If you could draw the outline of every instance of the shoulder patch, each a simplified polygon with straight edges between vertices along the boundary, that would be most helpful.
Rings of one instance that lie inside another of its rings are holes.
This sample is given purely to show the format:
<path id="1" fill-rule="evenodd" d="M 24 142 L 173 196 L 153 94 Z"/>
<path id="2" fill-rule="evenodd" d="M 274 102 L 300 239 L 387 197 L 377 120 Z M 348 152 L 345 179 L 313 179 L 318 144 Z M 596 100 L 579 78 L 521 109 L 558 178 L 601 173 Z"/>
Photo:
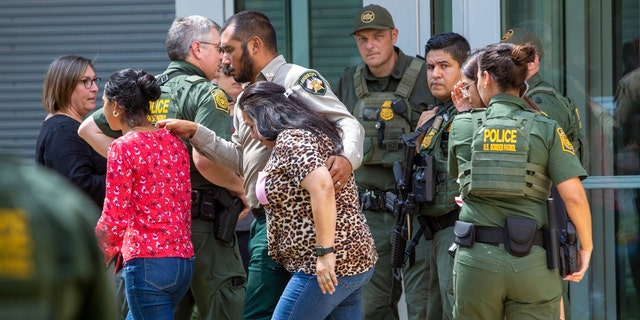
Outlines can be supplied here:
<path id="1" fill-rule="evenodd" d="M 224 91 L 216 87 L 210 91 L 210 93 L 213 99 L 215 106 L 216 109 L 224 112 L 228 114 L 230 112 L 228 100 Z"/>
<path id="2" fill-rule="evenodd" d="M 327 85 L 319 75 L 316 71 L 308 71 L 301 75 L 297 82 L 304 90 L 312 94 L 319 95 L 324 95 L 327 90 Z"/>
<path id="3" fill-rule="evenodd" d="M 573 146 L 572 144 L 567 137 L 562 128 L 558 127 L 556 130 L 559 137 L 561 141 L 563 151 L 570 154 L 575 155 Z"/>

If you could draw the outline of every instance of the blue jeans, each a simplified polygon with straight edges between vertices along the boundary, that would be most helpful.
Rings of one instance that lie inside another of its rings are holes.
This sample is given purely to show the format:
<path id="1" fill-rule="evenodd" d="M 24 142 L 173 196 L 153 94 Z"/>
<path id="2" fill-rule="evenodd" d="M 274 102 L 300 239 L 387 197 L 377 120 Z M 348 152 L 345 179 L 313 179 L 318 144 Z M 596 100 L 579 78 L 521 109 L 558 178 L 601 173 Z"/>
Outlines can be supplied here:
<path id="1" fill-rule="evenodd" d="M 358 319 L 362 319 L 361 293 L 361 289 L 370 279 L 374 271 L 374 267 L 369 270 L 353 276 L 342 277 L 338 277 L 338 286 L 333 294 L 323 294 L 321 291 L 317 282 L 317 276 L 298 272 L 294 273 L 280 299 L 276 307 L 272 318 L 278 320 L 291 319 L 319 320 L 326 319 L 342 319 L 347 320 Z"/>
<path id="2" fill-rule="evenodd" d="M 188 259 L 182 258 L 135 258 L 125 262 L 124 266 L 126 293 L 127 300 L 129 307 L 128 320 L 133 319 L 173 319 L 173 308 L 188 290 L 192 275 L 195 258 Z"/>

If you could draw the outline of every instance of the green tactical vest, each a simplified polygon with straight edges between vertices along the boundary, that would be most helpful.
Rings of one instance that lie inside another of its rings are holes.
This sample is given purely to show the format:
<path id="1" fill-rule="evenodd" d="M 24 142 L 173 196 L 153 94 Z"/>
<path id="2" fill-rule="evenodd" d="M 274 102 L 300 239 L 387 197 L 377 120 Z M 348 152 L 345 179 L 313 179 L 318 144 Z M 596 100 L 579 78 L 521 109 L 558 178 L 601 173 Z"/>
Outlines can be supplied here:
<path id="1" fill-rule="evenodd" d="M 184 119 L 194 121 L 193 115 L 189 116 L 185 115 L 186 110 L 182 107 L 190 97 L 189 93 L 192 87 L 197 84 L 203 82 L 208 82 L 207 79 L 197 75 L 187 74 L 181 71 L 175 71 L 170 73 L 159 75 L 157 81 L 161 89 L 161 95 L 157 100 L 150 103 L 150 108 L 151 114 L 147 117 L 151 123 L 155 123 L 156 121 L 169 118 Z M 190 157 L 191 168 L 190 171 L 192 188 L 198 188 L 213 189 L 218 187 L 203 177 L 201 173 L 196 169 L 193 161 L 193 157 Z M 188 143 L 188 139 L 183 139 L 187 146 L 189 153 L 192 154 L 192 145 Z"/>
<path id="2" fill-rule="evenodd" d="M 522 110 L 513 118 L 502 117 L 486 119 L 486 112 L 473 112 L 472 117 L 475 128 L 471 148 L 471 161 L 460 166 L 460 190 L 463 198 L 470 194 L 480 196 L 501 197 L 518 197 L 527 196 L 545 200 L 550 196 L 551 181 L 546 174 L 546 167 L 527 162 L 530 149 L 530 134 L 536 113 Z"/>
<path id="3" fill-rule="evenodd" d="M 442 123 L 439 130 L 432 136 L 428 146 L 421 145 L 421 153 L 431 154 L 435 160 L 435 167 L 436 171 L 435 182 L 435 197 L 433 201 L 421 203 L 420 213 L 431 217 L 435 217 L 448 213 L 457 208 L 455 201 L 455 197 L 459 195 L 459 186 L 455 177 L 450 177 L 448 173 L 448 133 L 456 113 L 456 109 L 451 102 L 439 107 L 440 108 L 446 108 L 444 121 Z M 431 128 L 425 131 L 429 132 Z"/>
<path id="4" fill-rule="evenodd" d="M 408 99 L 412 92 L 419 74 L 423 61 L 419 59 L 414 58 L 404 74 L 395 92 L 370 92 L 367 87 L 365 76 L 366 65 L 362 63 L 358 65 L 354 74 L 354 86 L 358 101 L 354 108 L 353 114 L 365 128 L 363 165 L 382 165 L 390 168 L 397 160 L 401 161 L 403 157 L 403 142 L 400 135 L 411 132 L 412 118 L 411 120 L 412 107 Z"/>
<path id="5" fill-rule="evenodd" d="M 153 123 L 159 120 L 163 120 L 169 118 L 184 119 L 181 107 L 189 97 L 187 93 L 193 85 L 202 82 L 209 81 L 206 79 L 197 75 L 188 75 L 176 70 L 175 72 L 158 76 L 157 80 L 161 90 L 161 95 L 156 101 L 150 102 L 150 109 L 151 113 L 148 117 L 149 121 Z M 179 77 L 184 77 L 184 81 L 169 81 Z M 186 119 L 190 120 L 194 119 Z"/>
<path id="6" fill-rule="evenodd" d="M 589 154 L 588 154 L 586 138 L 582 135 L 581 131 L 582 125 L 579 111 L 572 98 L 561 95 L 558 91 L 551 87 L 543 86 L 538 86 L 526 92 L 527 97 L 531 97 L 538 93 L 542 93 L 555 96 L 569 111 L 570 123 L 569 128 L 562 128 L 571 142 L 576 153 L 581 162 L 582 166 L 586 169 L 589 164 Z"/>

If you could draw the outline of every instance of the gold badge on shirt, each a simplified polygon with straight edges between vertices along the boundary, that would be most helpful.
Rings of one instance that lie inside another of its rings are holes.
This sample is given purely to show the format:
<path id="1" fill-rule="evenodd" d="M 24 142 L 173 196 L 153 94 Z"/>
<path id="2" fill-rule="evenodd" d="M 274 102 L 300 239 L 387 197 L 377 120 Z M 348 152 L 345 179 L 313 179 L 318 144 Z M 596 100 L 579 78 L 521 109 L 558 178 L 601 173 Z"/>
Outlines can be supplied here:
<path id="1" fill-rule="evenodd" d="M 229 103 L 225 93 L 221 89 L 217 88 L 216 88 L 210 91 L 210 93 L 214 101 L 215 107 L 216 109 L 224 112 L 228 114 L 229 114 L 230 110 L 229 109 Z"/>
<path id="2" fill-rule="evenodd" d="M 564 132 L 562 128 L 558 127 L 556 130 L 559 137 L 561 141 L 563 151 L 570 154 L 575 155 L 573 146 Z"/>

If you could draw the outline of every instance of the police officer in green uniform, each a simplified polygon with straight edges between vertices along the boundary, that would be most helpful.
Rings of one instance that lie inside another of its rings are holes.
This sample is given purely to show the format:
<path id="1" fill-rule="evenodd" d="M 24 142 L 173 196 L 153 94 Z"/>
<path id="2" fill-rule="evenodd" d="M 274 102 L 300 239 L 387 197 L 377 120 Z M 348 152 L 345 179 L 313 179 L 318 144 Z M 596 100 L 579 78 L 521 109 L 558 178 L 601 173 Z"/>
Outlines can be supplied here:
<path id="1" fill-rule="evenodd" d="M 228 192 L 225 188 L 238 194 L 243 194 L 241 179 L 230 170 L 211 162 L 196 152 L 192 152 L 191 180 L 192 188 L 192 240 L 196 254 L 195 268 L 190 290 L 202 319 L 240 319 L 245 293 L 246 276 L 235 237 L 229 243 L 216 237 L 217 224 L 214 220 L 220 218 L 225 204 L 220 200 L 229 198 Z M 151 104 L 152 122 L 169 118 L 179 118 L 194 121 L 214 130 L 223 138 L 231 139 L 231 126 L 228 120 L 229 108 L 225 93 L 211 82 L 218 71 L 221 59 L 219 48 L 219 25 L 207 18 L 200 16 L 187 16 L 175 20 L 169 30 L 166 43 L 167 49 L 171 62 L 165 71 L 156 77 L 161 85 L 162 93 L 161 98 Z M 111 131 L 102 112 L 98 110 L 93 116 L 84 121 L 79 133 L 94 146 L 103 144 L 100 139 L 116 137 L 121 133 Z M 180 319 L 190 319 L 192 306 L 187 305 L 185 309 L 176 308 L 176 317 Z M 103 146 L 99 151 L 107 151 Z"/>
<path id="2" fill-rule="evenodd" d="M 563 130 L 574 147 L 574 151 L 580 160 L 585 170 L 589 165 L 589 158 L 586 140 L 581 131 L 582 126 L 578 110 L 572 99 L 562 95 L 558 90 L 549 83 L 543 80 L 539 73 L 540 63 L 544 53 L 542 44 L 538 37 L 529 30 L 522 28 L 510 28 L 503 36 L 500 42 L 505 43 L 511 43 L 517 45 L 522 45 L 526 43 L 530 43 L 534 45 L 536 49 L 536 57 L 534 61 L 528 64 L 527 78 L 526 81 L 528 88 L 525 95 L 535 102 L 543 114 L 556 121 Z M 563 282 L 563 302 L 564 306 L 563 311 L 565 320 L 571 319 L 570 312 L 570 302 L 569 297 L 568 282 Z M 563 212 L 566 210 L 555 189 L 556 188 L 552 188 L 552 197 L 559 200 L 554 201 L 555 212 Z M 566 223 L 565 215 L 560 215 L 558 223 L 562 224 Z"/>
<path id="3" fill-rule="evenodd" d="M 420 200 L 420 209 L 417 215 L 420 225 L 433 235 L 430 257 L 430 267 L 429 298 L 427 312 L 427 319 L 451 319 L 453 302 L 453 286 L 452 279 L 453 261 L 447 252 L 453 241 L 453 225 L 458 218 L 459 208 L 455 201 L 455 197 L 459 194 L 457 180 L 448 174 L 447 163 L 450 125 L 457 113 L 450 94 L 461 79 L 461 67 L 470 53 L 470 45 L 464 37 L 456 33 L 443 33 L 430 38 L 426 45 L 425 53 L 427 68 L 427 79 L 431 93 L 438 99 L 435 118 L 430 126 L 425 129 L 420 145 L 420 155 L 424 162 L 428 163 L 428 158 L 434 161 L 433 170 L 425 170 L 425 175 L 430 177 L 424 180 L 433 181 L 426 186 L 430 192 L 423 192 L 422 199 L 416 194 L 416 201 Z M 423 127 L 423 118 L 417 125 Z"/>
<path id="4" fill-rule="evenodd" d="M 282 55 L 278 55 L 275 30 L 268 17 L 258 11 L 242 11 L 227 19 L 222 27 L 221 40 L 221 48 L 224 53 L 223 64 L 228 67 L 235 80 L 241 83 L 263 81 L 270 81 L 278 84 L 293 92 L 309 106 L 326 115 L 339 126 L 343 133 L 343 153 L 329 158 L 327 165 L 334 181 L 334 189 L 339 191 L 351 177 L 353 170 L 359 167 L 362 159 L 362 146 L 363 128 L 334 95 L 325 79 L 316 71 L 298 65 L 287 63 Z M 247 200 L 255 218 L 251 226 L 249 244 L 250 261 L 246 296 L 243 313 L 243 319 L 270 319 L 277 303 L 290 278 L 290 274 L 283 266 L 278 264 L 268 255 L 266 222 L 265 213 L 256 196 L 256 187 L 259 172 L 263 169 L 271 153 L 258 139 L 252 139 L 251 128 L 244 123 L 241 112 L 237 110 L 234 114 L 234 125 L 236 129 L 231 142 L 221 139 L 217 132 L 197 130 L 198 125 L 191 122 L 175 120 L 160 121 L 159 125 L 185 137 L 191 137 L 190 142 L 200 152 L 217 163 L 232 169 L 243 177 Z"/>
<path id="5" fill-rule="evenodd" d="M 102 264 L 102 259 L 93 230 L 100 214 L 99 208 L 78 189 L 56 173 L 39 167 L 26 166 L 5 155 L 0 155 L 0 240 L 2 247 L 0 258 L 0 319 L 112 319 L 116 318 L 113 288 Z"/>
<path id="6" fill-rule="evenodd" d="M 396 222 L 393 211 L 385 205 L 386 192 L 396 192 L 396 183 L 391 166 L 397 160 L 402 160 L 404 151 L 401 134 L 413 132 L 422 113 L 435 101 L 427 88 L 425 60 L 407 56 L 395 44 L 398 32 L 391 15 L 385 8 L 377 5 L 366 5 L 355 16 L 353 34 L 363 62 L 347 67 L 334 87 L 336 95 L 365 128 L 364 157 L 363 165 L 355 173 L 364 213 L 374 238 L 379 257 L 372 279 L 363 288 L 362 299 L 364 319 L 398 319 L 398 311 L 396 306 L 402 292 L 391 293 L 392 270 L 391 261 L 391 251 L 394 226 Z M 423 239 L 416 247 L 413 263 L 405 265 L 404 288 L 409 319 L 423 319 L 426 315 L 426 305 L 428 297 L 429 256 L 429 242 Z M 389 300 L 395 301 L 393 309 L 388 307 Z"/>
<path id="7" fill-rule="evenodd" d="M 455 242 L 458 246 L 455 256 L 454 269 L 455 296 L 454 319 L 558 319 L 560 315 L 560 299 L 562 291 L 557 270 L 549 270 L 541 229 L 547 225 L 546 202 L 552 183 L 556 184 L 559 193 L 566 205 L 570 217 L 575 224 L 580 245 L 579 270 L 563 279 L 577 282 L 581 280 L 588 268 L 593 246 L 592 242 L 590 209 L 580 180 L 587 176 L 574 152 L 573 146 L 557 122 L 532 111 L 524 100 L 519 97 L 524 84 L 528 63 L 534 60 L 536 48 L 532 45 L 516 46 L 506 43 L 488 45 L 480 56 L 477 87 L 483 101 L 488 107 L 487 111 L 475 111 L 456 117 L 450 132 L 449 167 L 451 175 L 459 178 L 463 204 L 459 219 L 454 228 Z"/>

